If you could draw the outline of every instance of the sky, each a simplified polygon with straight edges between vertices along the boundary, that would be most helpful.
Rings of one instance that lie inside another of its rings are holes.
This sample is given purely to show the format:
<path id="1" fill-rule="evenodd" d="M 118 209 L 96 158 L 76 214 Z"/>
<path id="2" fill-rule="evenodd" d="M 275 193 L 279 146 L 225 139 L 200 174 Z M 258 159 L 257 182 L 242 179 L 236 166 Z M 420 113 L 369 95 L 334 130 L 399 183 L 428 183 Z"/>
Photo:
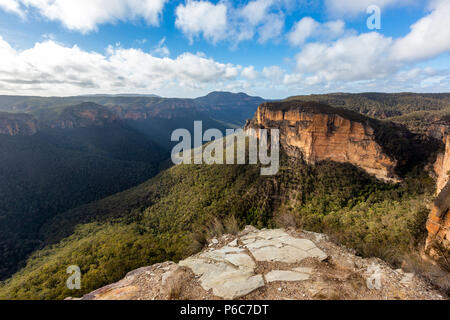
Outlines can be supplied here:
<path id="1" fill-rule="evenodd" d="M 197 97 L 212 91 L 243 92 L 268 98 L 282 98 L 294 95 L 339 92 L 450 92 L 450 0 L 198 0 L 0 0 L 0 94 L 19 95 L 61 96 L 88 94 L 155 94 L 167 97 Z"/>

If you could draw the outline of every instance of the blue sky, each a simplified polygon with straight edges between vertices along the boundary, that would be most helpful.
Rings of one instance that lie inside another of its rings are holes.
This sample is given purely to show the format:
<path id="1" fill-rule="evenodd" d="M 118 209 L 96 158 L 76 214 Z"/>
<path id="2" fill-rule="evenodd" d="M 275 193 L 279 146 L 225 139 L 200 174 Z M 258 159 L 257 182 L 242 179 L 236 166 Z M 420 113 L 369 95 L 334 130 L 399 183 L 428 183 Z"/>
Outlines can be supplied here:
<path id="1" fill-rule="evenodd" d="M 437 92 L 450 91 L 450 28 L 447 21 L 450 14 L 450 1 L 442 0 L 325 0 L 321 1 L 303 0 L 206 1 L 128 0 L 0 0 L 0 94 L 53 95 L 69 95 L 99 93 L 150 93 L 174 97 L 192 97 L 202 95 L 214 90 L 241 91 L 267 98 L 280 98 L 292 95 L 331 92 L 400 91 Z M 381 29 L 368 29 L 366 21 L 372 15 L 365 12 L 370 5 L 375 5 L 380 9 Z"/>

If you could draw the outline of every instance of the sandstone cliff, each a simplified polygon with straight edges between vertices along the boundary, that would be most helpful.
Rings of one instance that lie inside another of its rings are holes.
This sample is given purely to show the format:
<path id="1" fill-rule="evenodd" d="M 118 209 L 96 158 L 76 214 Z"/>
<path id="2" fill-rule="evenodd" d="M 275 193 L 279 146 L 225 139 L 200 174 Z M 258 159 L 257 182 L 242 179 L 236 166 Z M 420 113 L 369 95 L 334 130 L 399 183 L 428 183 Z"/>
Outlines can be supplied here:
<path id="1" fill-rule="evenodd" d="M 434 170 L 437 176 L 437 193 L 439 194 L 440 192 L 445 186 L 449 180 L 450 164 L 450 135 L 446 135 L 448 136 L 444 136 L 443 140 L 446 146 L 444 152 L 438 155 L 437 160 L 434 166 Z"/>
<path id="2" fill-rule="evenodd" d="M 0 134 L 11 135 L 9 136 L 22 135 L 32 135 L 36 133 L 38 129 L 38 127 L 36 119 L 30 115 L 26 114 L 2 113 L 0 113 Z"/>
<path id="3" fill-rule="evenodd" d="M 292 230 L 258 230 L 252 227 L 247 227 L 236 236 L 226 234 L 219 239 L 212 239 L 208 247 L 201 252 L 178 263 L 168 262 L 157 264 L 132 271 L 121 281 L 99 289 L 84 296 L 82 300 L 164 300 L 169 299 L 196 300 L 227 299 L 266 300 L 364 299 L 443 299 L 443 297 L 421 278 L 400 269 L 394 270 L 377 258 L 365 259 L 356 256 L 346 248 L 334 244 L 323 234 Z"/>
<path id="4" fill-rule="evenodd" d="M 431 212 L 428 218 L 427 225 L 428 237 L 426 243 L 426 252 L 433 258 L 446 267 L 450 267 L 450 194 L 450 180 L 440 193 L 435 201 Z"/>
<path id="5" fill-rule="evenodd" d="M 63 108 L 60 112 L 56 112 L 53 110 L 45 110 L 41 113 L 39 118 L 42 123 L 42 126 L 53 128 L 78 128 L 94 126 L 100 126 L 117 121 L 117 116 L 106 107 L 93 103 L 83 103 L 78 105 Z"/>
<path id="6" fill-rule="evenodd" d="M 446 136 L 444 139 L 446 142 L 445 152 L 439 155 L 435 167 L 435 171 L 438 176 L 437 181 L 437 188 L 438 196 L 435 201 L 427 222 L 428 237 L 426 244 L 426 249 L 429 255 L 435 259 L 449 266 L 450 256 L 450 186 L 449 176 L 450 168 L 450 136 Z"/>
<path id="7" fill-rule="evenodd" d="M 350 163 L 365 170 L 379 179 L 390 181 L 397 181 L 395 170 L 398 161 L 387 154 L 376 140 L 374 129 L 370 125 L 365 117 L 349 111 L 311 102 L 292 102 L 265 103 L 259 106 L 254 119 L 246 123 L 246 130 L 253 128 L 280 128 L 280 143 L 287 149 L 294 149 L 299 150 L 304 160 L 310 163 L 326 160 Z"/>

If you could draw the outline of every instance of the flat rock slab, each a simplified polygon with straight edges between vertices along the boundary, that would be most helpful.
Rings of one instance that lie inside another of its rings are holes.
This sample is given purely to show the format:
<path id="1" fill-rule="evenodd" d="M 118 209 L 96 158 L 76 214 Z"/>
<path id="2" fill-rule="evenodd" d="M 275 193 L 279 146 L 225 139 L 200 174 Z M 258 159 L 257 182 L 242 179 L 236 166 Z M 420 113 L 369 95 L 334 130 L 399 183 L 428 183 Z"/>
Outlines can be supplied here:
<path id="1" fill-rule="evenodd" d="M 327 259 L 327 255 L 316 246 L 312 241 L 293 237 L 281 229 L 259 231 L 250 229 L 244 234 L 223 247 L 216 249 L 212 248 L 180 262 L 180 266 L 190 268 L 198 278 L 203 289 L 207 291 L 211 290 L 216 296 L 228 299 L 235 299 L 241 297 L 265 285 L 263 275 L 255 273 L 256 262 L 280 262 L 289 264 L 300 262 L 304 259 L 309 258 Z M 309 279 L 312 269 L 308 268 L 300 268 L 296 270 L 290 271 L 274 270 L 265 275 L 268 282 L 281 281 L 303 281 Z M 242 246 L 237 245 L 242 242 Z"/>
<path id="2" fill-rule="evenodd" d="M 230 300 L 242 297 L 248 294 L 261 287 L 265 286 L 264 280 L 262 275 L 256 275 L 249 277 L 240 277 L 224 279 L 220 284 L 213 288 L 213 293 L 217 296 Z"/>
<path id="3" fill-rule="evenodd" d="M 267 274 L 265 275 L 266 281 L 270 283 L 271 282 L 284 281 L 288 282 L 289 281 L 304 281 L 309 279 L 310 275 L 308 274 L 294 271 L 272 270 Z"/>
<path id="4" fill-rule="evenodd" d="M 301 239 L 293 237 L 283 230 L 279 229 L 273 230 L 265 230 L 257 232 L 248 232 L 242 239 L 245 246 L 251 253 L 254 257 L 256 261 L 295 263 L 299 262 L 307 258 L 316 258 L 322 261 L 329 257 L 311 241 L 307 239 Z"/>
<path id="5" fill-rule="evenodd" d="M 251 257 L 245 254 L 229 254 L 225 256 L 223 261 L 211 261 L 201 255 L 195 258 L 189 258 L 180 262 L 179 265 L 191 268 L 195 275 L 199 276 L 200 285 L 207 291 L 212 290 L 214 295 L 227 299 L 234 299 L 239 298 L 263 286 L 264 282 L 263 277 L 254 273 L 255 264 Z"/>
<path id="6" fill-rule="evenodd" d="M 264 261 L 269 262 L 274 262 L 295 263 L 300 262 L 304 259 L 310 257 L 310 256 L 307 252 L 300 249 L 295 248 L 291 247 L 287 247 L 287 246 L 279 248 L 275 246 L 268 246 L 263 248 L 255 249 L 249 249 L 257 261 L 262 262 Z"/>
<path id="7" fill-rule="evenodd" d="M 414 274 L 412 273 L 405 273 L 402 278 L 401 283 L 405 285 L 409 285 L 412 284 L 414 278 Z"/>
<path id="8" fill-rule="evenodd" d="M 296 268 L 293 268 L 293 271 L 300 272 L 300 273 L 309 274 L 309 275 L 313 273 L 313 268 L 305 267 L 300 267 Z"/>
<path id="9" fill-rule="evenodd" d="M 118 300 L 131 299 L 136 300 L 175 299 L 186 300 L 223 298 L 231 300 L 241 298 L 253 300 L 261 298 L 266 299 L 313 299 L 334 298 L 371 300 L 376 299 L 443 299 L 442 295 L 432 289 L 418 277 L 399 270 L 394 271 L 380 260 L 356 257 L 353 253 L 330 242 L 323 236 L 302 231 L 297 238 L 282 230 L 258 230 L 253 227 L 248 226 L 237 235 L 229 235 L 223 236 L 201 252 L 182 261 L 177 264 L 169 261 L 138 269 L 128 273 L 124 279 L 83 296 L 82 300 Z M 380 275 L 382 282 L 380 288 L 373 291 L 363 279 L 371 279 L 375 275 Z M 328 257 L 324 250 L 333 257 L 333 264 L 319 263 Z M 346 281 L 349 274 L 356 274 L 358 281 Z"/>

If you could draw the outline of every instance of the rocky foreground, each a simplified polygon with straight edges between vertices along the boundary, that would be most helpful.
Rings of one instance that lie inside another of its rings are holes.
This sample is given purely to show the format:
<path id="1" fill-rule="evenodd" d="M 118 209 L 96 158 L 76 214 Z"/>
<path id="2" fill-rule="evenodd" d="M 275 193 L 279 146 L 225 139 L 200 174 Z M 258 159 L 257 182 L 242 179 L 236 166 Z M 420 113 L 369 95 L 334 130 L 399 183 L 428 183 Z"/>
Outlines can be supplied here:
<path id="1" fill-rule="evenodd" d="M 225 235 L 219 239 L 212 239 L 208 247 L 200 253 L 178 263 L 168 262 L 138 269 L 129 273 L 123 280 L 99 289 L 82 297 L 82 300 L 131 300 L 204 299 L 291 299 L 298 300 L 325 299 L 446 299 L 426 282 L 412 273 L 392 269 L 380 259 L 364 259 L 356 256 L 347 249 L 331 243 L 325 235 L 307 232 L 287 231 L 282 229 L 272 230 L 258 230 L 252 227 L 247 227 L 236 236 Z"/>

